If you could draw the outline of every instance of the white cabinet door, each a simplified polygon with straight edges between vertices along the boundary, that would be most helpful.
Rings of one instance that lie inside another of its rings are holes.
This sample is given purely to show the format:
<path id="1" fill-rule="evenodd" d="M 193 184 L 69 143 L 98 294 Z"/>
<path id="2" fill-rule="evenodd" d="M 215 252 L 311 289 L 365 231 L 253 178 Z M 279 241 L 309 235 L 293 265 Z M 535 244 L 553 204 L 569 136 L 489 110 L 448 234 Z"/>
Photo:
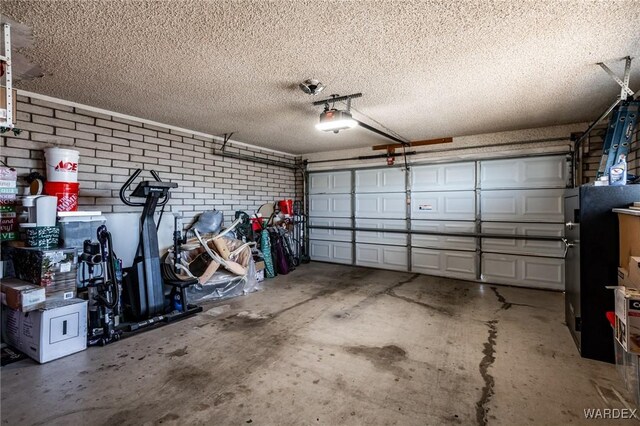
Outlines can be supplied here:
<path id="1" fill-rule="evenodd" d="M 405 192 L 405 173 L 403 169 L 397 168 L 388 168 L 386 169 L 379 169 L 359 170 L 355 172 L 356 178 L 355 193 L 374 193 L 397 192 Z"/>
<path id="2" fill-rule="evenodd" d="M 352 243 L 330 241 L 310 240 L 309 243 L 311 259 L 315 261 L 321 261 L 346 264 L 352 264 Z"/>
<path id="3" fill-rule="evenodd" d="M 471 237 L 444 236 L 440 235 L 428 235 L 412 233 L 411 241 L 412 247 L 435 248 L 461 250 L 475 250 L 476 246 L 475 238 Z M 452 233 L 471 233 L 475 232 L 475 222 L 436 221 L 412 220 L 411 225 L 411 230 Z"/>
<path id="4" fill-rule="evenodd" d="M 504 190 L 482 191 L 481 196 L 481 217 L 483 221 L 531 222 L 563 222 L 564 217 L 563 204 L 564 206 L 563 189 L 552 189 L 548 190 L 534 189 L 526 190 Z"/>
<path id="5" fill-rule="evenodd" d="M 309 238 L 316 240 L 339 241 L 346 241 L 350 242 L 352 239 L 352 231 L 329 229 L 316 229 L 311 227 L 316 226 L 339 227 L 351 227 L 351 219 L 345 219 L 317 218 L 309 218 Z"/>
<path id="6" fill-rule="evenodd" d="M 453 251 L 418 248 L 414 248 L 411 255 L 412 261 L 412 271 L 426 274 L 433 275 L 474 280 L 476 279 L 476 252 L 471 252 Z"/>
<path id="7" fill-rule="evenodd" d="M 564 243 L 557 241 L 525 240 L 484 238 L 482 241 L 482 247 L 483 251 L 510 254 L 519 254 L 564 257 Z M 553 236 L 560 237 L 564 235 L 564 225 L 560 224 L 540 223 L 515 223 L 493 222 L 486 222 L 481 225 L 483 233 L 493 234 L 516 235 L 543 236 Z"/>
<path id="8" fill-rule="evenodd" d="M 328 194 L 324 195 L 318 194 L 309 196 L 309 217 L 326 217 L 330 218 L 339 217 L 351 217 L 351 194 Z"/>
<path id="9" fill-rule="evenodd" d="M 407 233 L 372 232 L 358 231 L 356 234 L 356 242 L 363 243 L 367 243 L 387 245 L 407 245 Z M 384 219 L 386 220 L 372 219 L 356 219 L 356 227 L 361 228 L 389 229 L 406 230 L 406 221 L 402 220 Z"/>
<path id="10" fill-rule="evenodd" d="M 408 251 L 406 247 L 392 246 L 386 246 L 374 244 L 356 244 L 356 265 L 384 269 L 404 271 L 408 271 Z"/>
<path id="11" fill-rule="evenodd" d="M 451 192 L 412 192 L 411 197 L 411 214 L 413 219 L 444 220 L 475 220 L 475 195 L 474 191 L 453 191 Z"/>
<path id="12" fill-rule="evenodd" d="M 565 188 L 567 183 L 568 165 L 565 156 L 530 157 L 528 158 L 480 161 L 480 185 L 482 189 L 530 188 Z"/>
<path id="13" fill-rule="evenodd" d="M 356 194 L 355 198 L 356 206 L 355 217 L 360 218 L 393 219 L 406 219 L 406 193 L 365 193 L 363 194 Z"/>
<path id="14" fill-rule="evenodd" d="M 504 254 L 484 253 L 482 256 L 482 280 L 491 283 L 505 284 L 524 287 L 532 287 L 559 290 L 564 290 L 564 259 L 559 259 L 524 256 L 517 256 Z"/>
<path id="15" fill-rule="evenodd" d="M 309 175 L 309 194 L 347 193 L 351 192 L 351 171 L 343 171 L 341 172 L 311 173 Z"/>
<path id="16" fill-rule="evenodd" d="M 438 191 L 461 190 L 473 190 L 475 187 L 475 163 L 461 163 L 434 165 L 416 166 L 412 167 L 411 182 L 411 191 Z"/>

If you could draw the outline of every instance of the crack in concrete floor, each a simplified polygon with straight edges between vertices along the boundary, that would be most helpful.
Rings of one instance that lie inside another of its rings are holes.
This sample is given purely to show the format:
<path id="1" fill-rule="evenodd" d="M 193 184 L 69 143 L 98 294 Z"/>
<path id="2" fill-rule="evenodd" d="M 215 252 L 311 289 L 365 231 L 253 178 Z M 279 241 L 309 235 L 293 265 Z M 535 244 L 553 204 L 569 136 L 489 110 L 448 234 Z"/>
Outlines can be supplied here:
<path id="1" fill-rule="evenodd" d="M 490 408 L 487 406 L 494 394 L 495 379 L 488 371 L 495 361 L 495 349 L 497 337 L 497 328 L 498 320 L 494 319 L 486 322 L 488 329 L 488 336 L 487 340 L 483 345 L 483 357 L 479 365 L 479 370 L 485 384 L 482 390 L 481 396 L 476 405 L 476 419 L 479 426 L 486 426 L 488 421 L 488 415 Z"/>

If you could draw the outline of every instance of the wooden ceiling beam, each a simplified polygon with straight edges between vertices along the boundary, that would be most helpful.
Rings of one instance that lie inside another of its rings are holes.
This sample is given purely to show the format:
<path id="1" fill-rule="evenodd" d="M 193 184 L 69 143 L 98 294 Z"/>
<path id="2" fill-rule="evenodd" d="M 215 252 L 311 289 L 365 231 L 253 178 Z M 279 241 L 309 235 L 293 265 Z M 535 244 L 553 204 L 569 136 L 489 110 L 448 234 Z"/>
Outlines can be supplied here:
<path id="1" fill-rule="evenodd" d="M 426 140 L 416 141 L 409 142 L 405 147 L 410 147 L 430 145 L 446 143 L 452 143 L 454 138 L 448 137 L 446 138 L 442 138 Z M 374 150 L 386 150 L 399 148 L 401 149 L 404 145 L 397 143 L 396 144 L 392 144 L 376 145 L 371 148 Z"/>

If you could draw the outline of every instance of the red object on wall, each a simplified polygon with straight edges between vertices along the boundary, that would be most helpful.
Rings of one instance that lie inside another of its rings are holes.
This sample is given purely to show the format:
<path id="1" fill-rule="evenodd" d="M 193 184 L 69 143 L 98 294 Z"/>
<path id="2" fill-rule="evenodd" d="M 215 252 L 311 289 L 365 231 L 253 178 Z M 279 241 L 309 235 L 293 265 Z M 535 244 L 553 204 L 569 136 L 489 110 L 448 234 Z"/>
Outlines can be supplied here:
<path id="1" fill-rule="evenodd" d="M 79 183 L 75 182 L 51 182 L 47 181 L 44 186 L 44 194 L 58 197 L 57 211 L 76 211 L 78 206 Z"/>
<path id="2" fill-rule="evenodd" d="M 289 215 L 289 216 L 293 215 L 293 200 L 289 199 L 287 200 L 281 200 L 278 202 L 279 208 L 282 214 Z"/>

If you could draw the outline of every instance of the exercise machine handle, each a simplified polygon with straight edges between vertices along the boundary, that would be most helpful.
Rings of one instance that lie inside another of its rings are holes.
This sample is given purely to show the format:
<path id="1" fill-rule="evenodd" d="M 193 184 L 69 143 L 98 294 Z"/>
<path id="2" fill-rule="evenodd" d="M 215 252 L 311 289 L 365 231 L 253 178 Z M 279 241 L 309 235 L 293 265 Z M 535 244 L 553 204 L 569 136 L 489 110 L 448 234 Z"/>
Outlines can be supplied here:
<path id="1" fill-rule="evenodd" d="M 129 190 L 130 187 L 134 180 L 139 176 L 143 169 L 137 169 L 125 183 L 121 188 L 119 192 L 119 196 L 121 200 L 125 205 L 132 206 L 144 206 L 145 202 L 139 203 L 133 202 L 125 195 L 125 191 Z"/>

